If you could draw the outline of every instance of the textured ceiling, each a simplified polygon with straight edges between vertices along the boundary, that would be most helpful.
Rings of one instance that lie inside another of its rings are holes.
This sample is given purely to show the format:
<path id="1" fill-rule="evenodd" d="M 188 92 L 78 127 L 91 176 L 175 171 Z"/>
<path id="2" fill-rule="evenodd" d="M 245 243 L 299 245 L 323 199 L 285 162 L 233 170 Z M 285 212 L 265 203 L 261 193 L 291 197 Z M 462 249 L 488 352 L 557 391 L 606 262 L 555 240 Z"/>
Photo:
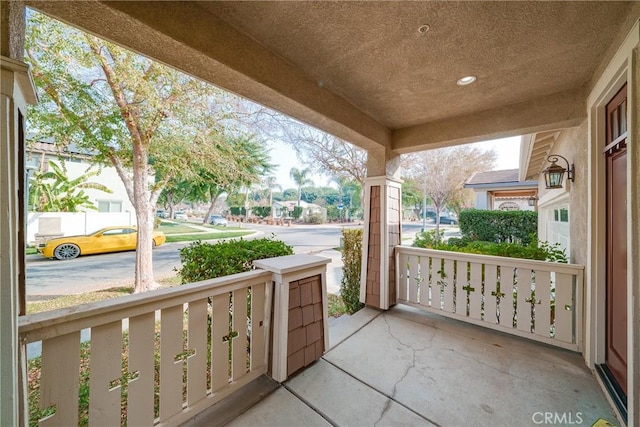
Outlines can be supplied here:
<path id="1" fill-rule="evenodd" d="M 631 4 L 627 2 L 426 2 L 200 2 L 201 7 L 225 20 L 300 69 L 319 84 L 346 99 L 385 126 L 396 129 L 488 109 L 582 86 L 589 81 L 605 50 L 610 44 Z M 457 79 L 467 75 L 478 76 L 477 82 L 467 87 L 456 86 Z M 429 31 L 422 33 L 417 30 L 427 23 Z"/>
<path id="2" fill-rule="evenodd" d="M 55 1 L 25 0 L 27 5 L 275 109 L 367 149 L 401 153 L 492 138 L 553 130 L 580 124 L 586 117 L 585 98 L 602 68 L 640 16 L 640 2 L 587 1 L 450 1 L 333 2 L 329 1 L 183 1 Z M 463 87 L 456 85 L 458 77 L 477 75 L 476 83 Z M 428 24 L 426 33 L 418 29 Z"/>

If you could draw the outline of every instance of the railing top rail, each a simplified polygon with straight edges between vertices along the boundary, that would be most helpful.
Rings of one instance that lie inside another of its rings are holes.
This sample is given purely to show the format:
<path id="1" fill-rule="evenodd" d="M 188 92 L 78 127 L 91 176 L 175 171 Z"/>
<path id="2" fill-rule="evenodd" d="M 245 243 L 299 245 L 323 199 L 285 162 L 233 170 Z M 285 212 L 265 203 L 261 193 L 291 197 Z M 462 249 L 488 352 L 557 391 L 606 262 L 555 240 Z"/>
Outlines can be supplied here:
<path id="1" fill-rule="evenodd" d="M 546 271 L 553 271 L 558 273 L 577 274 L 584 270 L 584 266 L 576 264 L 569 264 L 526 259 L 495 256 L 448 251 L 402 246 L 396 246 L 395 248 L 398 253 L 419 256 L 429 256 L 447 259 L 453 259 L 465 262 L 470 262 L 518 268 L 528 268 Z"/>
<path id="2" fill-rule="evenodd" d="M 239 289 L 245 288 L 262 283 L 271 279 L 273 273 L 263 270 L 253 270 L 251 271 L 164 289 L 129 295 L 109 300 L 94 302 L 47 312 L 37 313 L 19 317 L 19 332 L 21 339 L 27 342 L 31 342 L 49 338 L 135 316 L 152 312 L 157 310 Z"/>

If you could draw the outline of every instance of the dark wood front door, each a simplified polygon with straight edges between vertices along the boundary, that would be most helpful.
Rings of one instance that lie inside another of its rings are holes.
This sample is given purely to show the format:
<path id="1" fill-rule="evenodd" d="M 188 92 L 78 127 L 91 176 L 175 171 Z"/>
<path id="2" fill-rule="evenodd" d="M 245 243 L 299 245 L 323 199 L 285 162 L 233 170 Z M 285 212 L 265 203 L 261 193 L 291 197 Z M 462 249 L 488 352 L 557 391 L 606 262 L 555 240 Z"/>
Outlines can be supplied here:
<path id="1" fill-rule="evenodd" d="M 607 144 L 604 153 L 606 159 L 607 193 L 607 284 L 607 305 L 606 329 L 607 335 L 606 364 L 622 392 L 627 396 L 627 209 L 627 126 L 626 122 L 627 106 L 626 84 L 607 105 Z"/>

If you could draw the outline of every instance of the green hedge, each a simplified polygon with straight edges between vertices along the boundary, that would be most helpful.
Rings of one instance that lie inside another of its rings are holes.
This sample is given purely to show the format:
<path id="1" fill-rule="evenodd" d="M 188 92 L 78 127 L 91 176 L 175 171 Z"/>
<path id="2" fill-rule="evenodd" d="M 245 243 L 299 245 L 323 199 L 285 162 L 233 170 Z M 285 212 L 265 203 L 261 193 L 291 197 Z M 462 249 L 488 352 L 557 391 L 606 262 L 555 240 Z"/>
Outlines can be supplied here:
<path id="1" fill-rule="evenodd" d="M 253 214 L 262 218 L 265 218 L 271 215 L 271 209 L 273 209 L 269 206 L 256 206 L 252 208 L 252 210 Z"/>
<path id="2" fill-rule="evenodd" d="M 296 220 L 300 218 L 302 214 L 303 210 L 304 209 L 300 206 L 295 206 L 292 212 L 291 213 L 291 217 Z"/>
<path id="3" fill-rule="evenodd" d="M 349 314 L 353 314 L 362 308 L 363 304 L 359 302 L 360 294 L 360 287 L 362 255 L 363 229 L 343 229 L 342 232 L 344 244 L 342 253 L 343 269 L 343 275 L 340 290 L 341 296 L 344 303 Z"/>
<path id="4" fill-rule="evenodd" d="M 533 211 L 494 211 L 470 209 L 461 211 L 459 217 L 459 223 L 460 229 L 463 235 L 471 240 L 475 240 L 500 243 L 501 242 L 516 242 L 526 246 L 533 242 L 537 242 L 537 212 Z"/>
<path id="5" fill-rule="evenodd" d="M 236 207 L 230 207 L 230 211 L 231 215 L 236 216 L 245 216 L 246 214 L 246 210 L 244 207 L 240 207 L 234 206 Z"/>
<path id="6" fill-rule="evenodd" d="M 429 231 L 417 234 L 412 246 L 417 247 L 457 252 L 487 255 L 518 258 L 536 260 L 567 263 L 568 259 L 564 250 L 560 248 L 559 244 L 552 245 L 547 242 L 538 241 L 523 245 L 517 243 L 501 242 L 501 243 L 482 241 L 472 241 L 467 238 L 458 239 L 453 237 L 446 242 L 441 242 L 435 238 L 435 230 Z"/>
<path id="7" fill-rule="evenodd" d="M 293 254 L 293 248 L 281 241 L 268 238 L 251 240 L 235 240 L 213 244 L 197 241 L 180 250 L 180 257 L 183 267 L 177 271 L 183 284 L 249 271 L 253 268 L 252 261 L 256 260 Z"/>

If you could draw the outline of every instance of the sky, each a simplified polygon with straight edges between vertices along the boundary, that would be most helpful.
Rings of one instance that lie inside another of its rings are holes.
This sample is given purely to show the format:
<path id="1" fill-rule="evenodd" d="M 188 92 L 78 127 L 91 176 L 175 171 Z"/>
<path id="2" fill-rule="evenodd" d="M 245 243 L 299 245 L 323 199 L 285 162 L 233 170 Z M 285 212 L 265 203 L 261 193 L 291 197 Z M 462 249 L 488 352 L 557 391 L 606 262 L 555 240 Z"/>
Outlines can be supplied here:
<path id="1" fill-rule="evenodd" d="M 277 179 L 278 184 L 284 189 L 295 187 L 289 176 L 289 172 L 292 167 L 304 168 L 297 158 L 295 151 L 283 142 L 273 140 L 270 144 L 270 153 L 273 164 L 278 165 L 273 174 Z M 497 154 L 497 159 L 493 170 L 513 169 L 517 169 L 519 161 L 520 137 L 502 138 L 471 144 L 485 150 L 489 150 L 494 149 Z M 329 185 L 329 177 L 318 175 L 312 175 L 311 178 L 314 182 L 316 186 L 324 186 Z"/>

